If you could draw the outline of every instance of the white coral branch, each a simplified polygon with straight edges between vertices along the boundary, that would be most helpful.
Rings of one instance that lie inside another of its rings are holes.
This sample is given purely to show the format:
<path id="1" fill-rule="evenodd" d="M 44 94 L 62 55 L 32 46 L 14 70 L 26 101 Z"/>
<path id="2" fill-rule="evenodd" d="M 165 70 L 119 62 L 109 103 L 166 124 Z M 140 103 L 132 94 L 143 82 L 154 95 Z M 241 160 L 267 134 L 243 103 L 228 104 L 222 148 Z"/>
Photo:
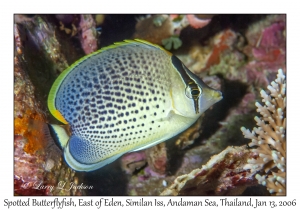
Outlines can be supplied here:
<path id="1" fill-rule="evenodd" d="M 263 89 L 260 93 L 264 104 L 263 106 L 258 102 L 256 102 L 257 112 L 261 114 L 261 117 L 254 117 L 258 127 L 254 127 L 252 131 L 243 127 L 241 129 L 245 138 L 252 139 L 248 146 L 257 148 L 252 149 L 253 153 L 256 154 L 257 158 L 248 159 L 248 165 L 245 165 L 244 169 L 250 169 L 253 173 L 263 166 L 266 175 L 261 175 L 257 174 L 256 178 L 259 184 L 266 186 L 270 193 L 278 195 L 285 195 L 286 191 L 285 189 L 286 169 L 286 137 L 285 133 L 286 129 L 286 119 L 285 115 L 286 109 L 286 80 L 282 70 L 280 69 L 277 75 L 277 79 L 274 81 L 267 87 L 271 94 L 267 94 Z"/>

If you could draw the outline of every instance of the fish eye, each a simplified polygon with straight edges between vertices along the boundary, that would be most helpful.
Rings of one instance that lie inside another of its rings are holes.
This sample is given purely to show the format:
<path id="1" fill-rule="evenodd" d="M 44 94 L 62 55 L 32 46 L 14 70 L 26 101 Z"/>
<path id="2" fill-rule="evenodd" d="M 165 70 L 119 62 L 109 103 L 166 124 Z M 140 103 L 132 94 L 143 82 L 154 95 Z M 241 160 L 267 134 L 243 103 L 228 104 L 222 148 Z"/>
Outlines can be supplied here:
<path id="1" fill-rule="evenodd" d="M 191 93 L 193 97 L 198 97 L 200 92 L 197 88 L 196 90 L 192 90 Z"/>
<path id="2" fill-rule="evenodd" d="M 191 83 L 188 84 L 185 90 L 185 93 L 188 98 L 193 99 L 197 99 L 199 96 L 201 92 L 200 92 L 199 88 L 196 84 L 191 82 Z"/>

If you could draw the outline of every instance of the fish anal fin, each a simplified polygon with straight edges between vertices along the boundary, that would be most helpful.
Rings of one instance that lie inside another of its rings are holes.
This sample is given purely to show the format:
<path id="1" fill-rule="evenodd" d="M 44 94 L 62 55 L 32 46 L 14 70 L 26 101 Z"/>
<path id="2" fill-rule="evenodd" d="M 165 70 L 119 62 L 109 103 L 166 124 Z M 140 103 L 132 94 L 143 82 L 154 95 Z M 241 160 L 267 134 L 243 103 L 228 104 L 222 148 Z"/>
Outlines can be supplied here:
<path id="1" fill-rule="evenodd" d="M 101 157 L 99 157 L 95 156 L 95 151 L 92 150 L 96 148 L 89 141 L 79 138 L 81 137 L 75 136 L 71 136 L 70 140 L 66 147 L 64 151 L 64 156 L 65 160 L 70 167 L 77 171 L 92 171 L 100 168 L 110 163 L 111 163 L 120 157 L 124 153 L 117 154 L 102 160 L 101 161 Z"/>

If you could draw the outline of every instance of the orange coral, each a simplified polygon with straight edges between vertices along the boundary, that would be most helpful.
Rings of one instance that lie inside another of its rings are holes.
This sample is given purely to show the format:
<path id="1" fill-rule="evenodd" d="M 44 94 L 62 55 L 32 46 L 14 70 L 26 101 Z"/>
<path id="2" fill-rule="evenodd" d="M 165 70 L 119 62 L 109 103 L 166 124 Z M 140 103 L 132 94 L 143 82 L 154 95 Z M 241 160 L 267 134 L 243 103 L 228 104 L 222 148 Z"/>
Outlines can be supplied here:
<path id="1" fill-rule="evenodd" d="M 220 61 L 220 54 L 230 47 L 232 41 L 235 40 L 236 36 L 236 35 L 233 31 L 229 30 L 224 31 L 226 32 L 221 33 L 219 37 L 217 37 L 211 54 L 207 61 L 206 66 L 204 69 L 206 69 L 213 65 L 218 64 Z"/>
<path id="2" fill-rule="evenodd" d="M 15 118 L 14 123 L 14 134 L 17 135 L 21 135 L 28 140 L 28 143 L 24 146 L 24 151 L 30 154 L 34 154 L 37 151 L 45 147 L 46 142 L 45 139 L 45 135 L 43 131 L 45 125 L 44 121 L 45 121 L 44 117 L 40 114 L 36 112 L 29 109 L 28 108 L 22 118 Z"/>

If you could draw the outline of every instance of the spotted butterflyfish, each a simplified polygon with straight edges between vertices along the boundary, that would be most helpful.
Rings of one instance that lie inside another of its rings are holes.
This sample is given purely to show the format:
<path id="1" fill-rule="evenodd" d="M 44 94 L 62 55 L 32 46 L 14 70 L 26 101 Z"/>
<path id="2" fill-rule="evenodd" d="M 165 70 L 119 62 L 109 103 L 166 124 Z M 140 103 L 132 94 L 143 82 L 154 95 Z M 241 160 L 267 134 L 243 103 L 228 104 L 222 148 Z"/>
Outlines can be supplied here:
<path id="1" fill-rule="evenodd" d="M 48 125 L 56 137 L 63 150 L 65 162 L 76 171 L 90 171 L 98 169 L 114 161 L 125 153 L 146 149 L 171 138 L 189 128 L 199 117 L 206 110 L 222 98 L 222 93 L 209 87 L 198 77 L 189 70 L 176 56 L 159 46 L 143 40 L 135 39 L 116 43 L 82 58 L 63 71 L 55 81 L 48 96 L 48 107 L 52 115 L 64 124 L 69 124 L 69 133 L 59 125 Z"/>

